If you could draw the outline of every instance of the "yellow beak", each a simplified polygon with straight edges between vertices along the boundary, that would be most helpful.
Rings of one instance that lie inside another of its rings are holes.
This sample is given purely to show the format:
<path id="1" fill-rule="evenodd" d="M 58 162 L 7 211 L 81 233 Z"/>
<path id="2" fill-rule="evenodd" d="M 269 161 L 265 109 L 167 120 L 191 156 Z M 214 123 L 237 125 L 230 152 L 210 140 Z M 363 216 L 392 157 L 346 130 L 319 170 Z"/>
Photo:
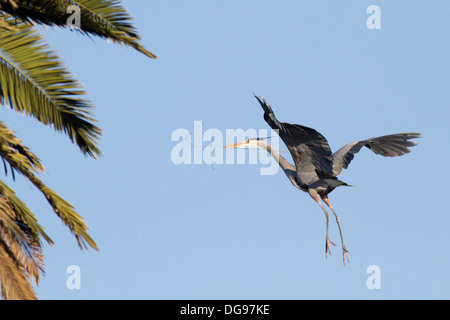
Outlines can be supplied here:
<path id="1" fill-rule="evenodd" d="M 244 142 L 233 144 L 223 147 L 226 148 L 235 148 L 244 147 L 248 148 L 248 143 L 249 142 L 245 141 Z"/>
<path id="2" fill-rule="evenodd" d="M 239 144 L 230 144 L 232 145 L 228 145 L 223 148 L 237 148 Z"/>

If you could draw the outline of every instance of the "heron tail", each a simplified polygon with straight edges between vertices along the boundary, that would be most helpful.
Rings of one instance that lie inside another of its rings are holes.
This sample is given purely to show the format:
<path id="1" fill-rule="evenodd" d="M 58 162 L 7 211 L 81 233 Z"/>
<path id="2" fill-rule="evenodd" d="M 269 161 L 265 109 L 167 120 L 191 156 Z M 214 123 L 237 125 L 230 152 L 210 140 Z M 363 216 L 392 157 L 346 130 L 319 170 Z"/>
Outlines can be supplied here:
<path id="1" fill-rule="evenodd" d="M 323 181 L 327 183 L 327 184 L 333 188 L 336 188 L 341 186 L 345 186 L 352 187 L 352 186 L 342 181 L 337 179 L 338 178 L 334 178 L 332 179 L 321 179 L 321 181 Z"/>
<path id="2" fill-rule="evenodd" d="M 346 183 L 342 183 L 344 184 L 341 186 L 352 187 L 359 187 L 355 185 L 350 185 Z"/>
<path id="3" fill-rule="evenodd" d="M 343 185 L 341 186 L 345 187 L 349 187 L 356 188 L 357 186 L 352 185 L 339 180 L 337 180 L 343 183 Z"/>

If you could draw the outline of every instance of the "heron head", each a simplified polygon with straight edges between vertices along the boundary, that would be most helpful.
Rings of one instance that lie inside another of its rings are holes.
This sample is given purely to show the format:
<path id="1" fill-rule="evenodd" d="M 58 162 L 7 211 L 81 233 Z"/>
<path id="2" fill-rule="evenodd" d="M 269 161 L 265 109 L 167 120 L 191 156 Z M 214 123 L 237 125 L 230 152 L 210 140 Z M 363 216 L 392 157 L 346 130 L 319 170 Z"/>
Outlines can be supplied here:
<path id="1" fill-rule="evenodd" d="M 252 139 L 248 139 L 243 142 L 238 143 L 225 146 L 224 148 L 249 148 L 253 147 L 257 148 L 259 147 L 258 142 L 263 139 L 261 138 L 250 138 Z"/>

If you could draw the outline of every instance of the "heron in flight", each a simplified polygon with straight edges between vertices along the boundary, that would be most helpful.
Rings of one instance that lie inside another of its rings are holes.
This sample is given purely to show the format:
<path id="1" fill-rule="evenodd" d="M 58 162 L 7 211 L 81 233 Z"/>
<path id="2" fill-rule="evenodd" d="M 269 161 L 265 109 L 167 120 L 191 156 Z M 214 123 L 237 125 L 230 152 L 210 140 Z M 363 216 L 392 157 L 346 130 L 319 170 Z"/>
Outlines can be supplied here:
<path id="1" fill-rule="evenodd" d="M 290 163 L 268 144 L 259 138 L 249 139 L 243 142 L 227 146 L 224 148 L 248 148 L 253 147 L 265 149 L 279 164 L 292 184 L 297 188 L 308 193 L 322 209 L 326 217 L 326 244 L 325 249 L 326 257 L 331 254 L 330 245 L 336 246 L 329 238 L 329 219 L 330 215 L 321 202 L 320 198 L 328 206 L 335 217 L 339 230 L 343 254 L 344 265 L 349 260 L 348 251 L 345 246 L 342 234 L 340 219 L 331 205 L 328 195 L 337 187 L 350 185 L 336 178 L 344 168 L 346 169 L 354 157 L 364 146 L 376 153 L 385 157 L 394 157 L 403 155 L 410 152 L 409 147 L 417 146 L 417 143 L 409 140 L 419 138 L 421 133 L 400 133 L 351 142 L 332 154 L 328 143 L 324 136 L 315 130 L 304 126 L 279 122 L 276 118 L 272 109 L 265 99 L 255 95 L 264 111 L 264 118 L 271 128 L 277 132 L 286 145 L 296 165 Z"/>

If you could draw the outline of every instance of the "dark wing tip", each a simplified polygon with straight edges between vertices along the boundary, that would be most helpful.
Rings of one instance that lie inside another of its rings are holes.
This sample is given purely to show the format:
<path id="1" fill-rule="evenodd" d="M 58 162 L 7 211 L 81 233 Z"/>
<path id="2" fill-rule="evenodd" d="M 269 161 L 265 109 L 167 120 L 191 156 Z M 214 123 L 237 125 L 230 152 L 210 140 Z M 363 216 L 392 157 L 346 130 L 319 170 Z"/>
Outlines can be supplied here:
<path id="1" fill-rule="evenodd" d="M 422 133 L 416 132 L 411 132 L 407 133 L 404 133 L 405 137 L 406 135 L 408 139 L 422 138 L 420 137 L 422 137 Z"/>
<path id="2" fill-rule="evenodd" d="M 397 136 L 406 140 L 422 138 L 422 134 L 417 132 L 409 132 L 407 133 L 402 133 L 395 135 L 391 135 L 393 136 Z"/>
<path id="3" fill-rule="evenodd" d="M 266 104 L 267 104 L 267 100 L 266 102 L 265 99 L 258 95 L 253 92 L 254 97 L 256 98 L 261 105 Z"/>
<path id="4" fill-rule="evenodd" d="M 268 102 L 263 98 L 260 96 L 253 93 L 254 96 L 258 101 L 262 107 L 264 111 L 264 112 L 268 114 L 273 113 L 272 109 Z"/>
<path id="5" fill-rule="evenodd" d="M 411 139 L 416 139 L 421 137 L 421 133 L 410 132 L 408 133 L 402 133 L 389 135 L 376 138 L 370 140 L 365 146 L 372 150 L 374 153 L 379 154 L 386 157 L 394 157 L 403 155 L 408 153 L 412 150 L 408 149 L 418 145 L 418 143 L 414 141 L 408 141 Z"/>
<path id="6" fill-rule="evenodd" d="M 403 142 L 404 146 L 409 147 L 413 147 L 418 145 L 418 142 L 414 141 L 408 141 L 411 139 L 417 139 L 422 137 L 422 134 L 417 132 L 409 132 L 411 133 L 406 133 L 402 134 L 403 136 Z"/>

